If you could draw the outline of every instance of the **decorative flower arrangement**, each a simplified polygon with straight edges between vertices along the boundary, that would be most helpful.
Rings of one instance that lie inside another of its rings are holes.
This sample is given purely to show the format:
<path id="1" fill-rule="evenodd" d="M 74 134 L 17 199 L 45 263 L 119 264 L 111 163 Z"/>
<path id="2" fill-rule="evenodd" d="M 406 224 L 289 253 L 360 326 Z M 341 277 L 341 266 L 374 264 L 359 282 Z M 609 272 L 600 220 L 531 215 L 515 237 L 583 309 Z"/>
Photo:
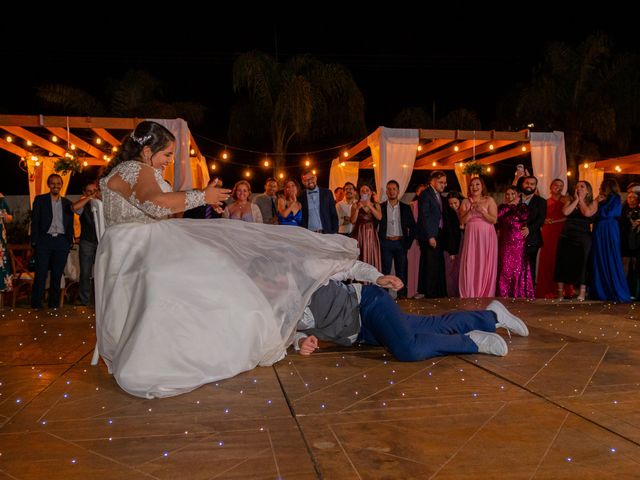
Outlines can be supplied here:
<path id="1" fill-rule="evenodd" d="M 463 174 L 472 176 L 473 175 L 479 175 L 483 173 L 484 168 L 482 164 L 475 162 L 469 162 L 464 165 L 464 167 L 462 171 Z"/>
<path id="2" fill-rule="evenodd" d="M 82 170 L 82 164 L 78 158 L 72 154 L 66 153 L 64 157 L 59 158 L 54 164 L 54 171 L 62 173 L 66 173 L 68 172 L 72 174 L 76 173 L 80 173 Z"/>

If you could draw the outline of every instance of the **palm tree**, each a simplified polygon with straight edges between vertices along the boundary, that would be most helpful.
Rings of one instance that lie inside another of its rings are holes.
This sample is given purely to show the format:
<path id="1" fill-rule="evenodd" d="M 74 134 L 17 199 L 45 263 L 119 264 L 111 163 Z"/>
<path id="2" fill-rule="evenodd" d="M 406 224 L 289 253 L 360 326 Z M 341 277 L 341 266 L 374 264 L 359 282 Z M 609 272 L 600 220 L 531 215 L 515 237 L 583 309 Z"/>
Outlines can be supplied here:
<path id="1" fill-rule="evenodd" d="M 43 103 L 55 111 L 67 114 L 102 116 L 111 115 L 118 117 L 163 118 L 172 118 L 181 117 L 185 119 L 191 124 L 200 124 L 204 118 L 204 106 L 194 102 L 168 102 L 161 100 L 163 95 L 162 82 L 144 70 L 128 70 L 123 77 L 108 82 L 105 101 L 82 89 L 67 85 L 59 84 L 44 85 L 38 88 L 36 93 Z"/>
<path id="2" fill-rule="evenodd" d="M 229 138 L 234 144 L 248 141 L 258 144 L 270 141 L 276 169 L 285 164 L 285 155 L 290 144 L 294 140 L 301 142 L 333 136 L 361 136 L 365 134 L 364 109 L 364 99 L 350 73 L 342 66 L 335 64 L 326 64 L 308 55 L 294 56 L 285 63 L 281 63 L 268 54 L 258 51 L 252 51 L 238 56 L 233 67 L 233 87 L 235 92 L 242 94 L 230 112 Z"/>
<path id="3" fill-rule="evenodd" d="M 638 71 L 639 64 L 637 55 L 613 55 L 609 40 L 604 34 L 596 34 L 589 37 L 577 46 L 561 43 L 553 43 L 548 46 L 544 62 L 531 83 L 521 90 L 517 107 L 516 114 L 522 123 L 533 123 L 541 128 L 564 130 L 569 167 L 573 167 L 584 159 L 597 159 L 604 146 L 614 143 L 623 148 L 628 145 L 632 131 L 640 115 L 640 75 Z"/>
<path id="4" fill-rule="evenodd" d="M 421 107 L 405 107 L 395 115 L 392 121 L 392 127 L 399 128 L 426 128 L 431 125 L 431 120 L 424 109 Z"/>
<path id="5" fill-rule="evenodd" d="M 481 130 L 481 123 L 478 114 L 474 111 L 463 108 L 459 108 L 452 111 L 437 121 L 438 128 L 456 130 Z"/>

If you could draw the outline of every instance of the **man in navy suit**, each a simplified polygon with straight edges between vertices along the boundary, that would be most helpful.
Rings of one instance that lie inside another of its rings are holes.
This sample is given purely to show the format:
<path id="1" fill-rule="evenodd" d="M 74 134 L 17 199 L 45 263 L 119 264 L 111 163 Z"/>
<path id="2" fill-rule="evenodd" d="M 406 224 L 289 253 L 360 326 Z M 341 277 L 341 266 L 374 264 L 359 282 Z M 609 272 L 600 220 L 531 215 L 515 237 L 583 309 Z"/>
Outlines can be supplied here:
<path id="1" fill-rule="evenodd" d="M 303 173 L 301 180 L 306 189 L 302 194 L 299 199 L 302 206 L 302 226 L 315 232 L 333 234 L 338 233 L 338 229 L 339 223 L 333 193 L 328 189 L 317 186 L 317 176 L 310 171 Z"/>
<path id="2" fill-rule="evenodd" d="M 213 219 L 222 218 L 222 212 L 225 206 L 224 204 L 212 205 L 206 204 L 185 211 L 182 216 L 183 218 L 202 219 Z M 212 177 L 208 183 L 209 184 L 213 184 L 218 187 L 222 187 L 222 180 L 218 177 Z"/>
<path id="3" fill-rule="evenodd" d="M 420 194 L 418 202 L 419 207 L 418 224 L 418 237 L 421 254 L 421 262 L 420 271 L 422 275 L 419 291 L 428 298 L 437 298 L 447 296 L 442 239 L 443 226 L 444 202 L 441 195 L 447 184 L 445 172 L 439 171 L 433 171 L 430 177 L 430 185 Z"/>
<path id="4" fill-rule="evenodd" d="M 381 204 L 382 217 L 379 226 L 378 233 L 380 242 L 382 269 L 384 275 L 390 275 L 392 262 L 394 263 L 396 276 L 400 278 L 404 285 L 398 292 L 398 298 L 406 297 L 407 271 L 407 252 L 414 238 L 415 223 L 410 206 L 399 201 L 399 185 L 397 181 L 391 179 L 386 186 L 387 200 Z"/>
<path id="5" fill-rule="evenodd" d="M 48 300 L 48 307 L 53 308 L 58 307 L 60 300 L 60 284 L 69 252 L 73 242 L 73 213 L 71 201 L 61 196 L 63 181 L 61 176 L 54 173 L 48 177 L 47 182 L 50 192 L 36 196 L 33 205 L 31 219 L 31 244 L 35 251 L 35 275 L 31 302 L 33 308 L 41 308 L 48 270 L 51 270 L 50 286 Z"/>

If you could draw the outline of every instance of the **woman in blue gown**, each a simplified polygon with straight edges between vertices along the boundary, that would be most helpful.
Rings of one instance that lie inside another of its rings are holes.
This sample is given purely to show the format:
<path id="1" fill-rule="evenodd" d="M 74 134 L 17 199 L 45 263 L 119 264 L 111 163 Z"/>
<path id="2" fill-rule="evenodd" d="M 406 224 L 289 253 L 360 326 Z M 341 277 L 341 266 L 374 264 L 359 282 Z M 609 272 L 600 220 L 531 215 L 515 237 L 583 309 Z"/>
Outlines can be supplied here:
<path id="1" fill-rule="evenodd" d="M 285 182 L 284 189 L 284 196 L 278 199 L 278 212 L 277 217 L 279 225 L 301 226 L 302 216 L 301 203 L 297 200 L 299 189 L 298 183 L 294 179 L 290 179 Z"/>
<path id="2" fill-rule="evenodd" d="M 601 183 L 598 210 L 594 217 L 595 221 L 592 238 L 592 272 L 589 293 L 591 298 L 595 299 L 622 302 L 630 302 L 630 294 L 623 267 L 621 255 L 619 219 L 622 209 L 621 200 L 619 195 L 620 189 L 615 179 L 606 179 Z"/>

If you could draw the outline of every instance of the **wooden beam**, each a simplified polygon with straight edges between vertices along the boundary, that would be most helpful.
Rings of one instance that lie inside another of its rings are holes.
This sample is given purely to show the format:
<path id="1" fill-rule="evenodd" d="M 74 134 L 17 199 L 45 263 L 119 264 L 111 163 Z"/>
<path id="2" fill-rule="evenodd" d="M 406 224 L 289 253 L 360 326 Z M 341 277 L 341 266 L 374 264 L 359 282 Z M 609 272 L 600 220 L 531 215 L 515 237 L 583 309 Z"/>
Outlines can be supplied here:
<path id="1" fill-rule="evenodd" d="M 499 153 L 485 157 L 475 160 L 479 163 L 483 164 L 488 165 L 504 160 L 511 158 L 515 158 L 520 156 L 529 154 L 530 150 L 527 145 L 526 151 L 522 151 L 523 145 L 519 144 L 514 147 Z"/>
<path id="2" fill-rule="evenodd" d="M 93 128 L 93 131 L 103 140 L 113 146 L 120 146 L 121 142 L 112 135 L 105 129 L 101 128 Z"/>
<path id="3" fill-rule="evenodd" d="M 368 169 L 373 168 L 373 160 L 371 155 L 364 160 L 361 161 L 359 165 L 359 168 L 362 169 Z"/>
<path id="4" fill-rule="evenodd" d="M 493 145 L 493 150 L 496 150 L 511 145 L 516 142 L 504 140 L 498 141 L 485 142 L 475 148 L 475 156 L 493 151 L 489 146 Z M 473 148 L 467 148 L 466 150 L 458 152 L 442 162 L 453 165 L 458 162 L 463 162 L 471 160 L 474 154 Z"/>
<path id="5" fill-rule="evenodd" d="M 21 157 L 25 157 L 32 154 L 26 150 L 25 150 L 11 142 L 8 142 L 4 139 L 0 138 L 0 148 L 1 148 Z"/>
<path id="6" fill-rule="evenodd" d="M 421 151 L 417 152 L 417 159 L 419 159 L 433 151 L 442 147 L 453 145 L 456 142 L 449 139 L 435 139 L 431 142 L 423 145 Z"/>
<path id="7" fill-rule="evenodd" d="M 133 130 L 142 119 L 134 118 L 94 117 L 77 117 L 55 116 L 33 115 L 0 115 L 0 127 L 8 126 L 13 127 L 42 127 L 79 128 L 85 128 L 89 129 L 98 128 L 103 128 L 129 130 Z"/>
<path id="8" fill-rule="evenodd" d="M 416 166 L 413 168 L 421 168 L 425 167 L 430 168 L 439 168 L 440 166 L 433 167 L 432 163 L 435 161 L 438 162 L 443 159 L 445 159 L 455 154 L 454 147 L 457 146 L 461 150 L 465 150 L 469 148 L 473 148 L 474 143 L 477 149 L 482 143 L 477 140 L 467 140 L 437 152 L 422 157 L 416 161 Z"/>
<path id="9" fill-rule="evenodd" d="M 25 140 L 30 140 L 34 144 L 42 148 L 51 152 L 60 157 L 64 156 L 65 152 L 65 149 L 56 144 L 45 139 L 21 127 L 2 126 L 2 128 L 18 137 L 19 137 Z"/>
<path id="10" fill-rule="evenodd" d="M 340 155 L 341 159 L 345 161 L 353 157 L 361 152 L 366 148 L 368 148 L 368 139 L 369 135 L 355 145 L 346 151 L 350 154 L 345 158 L 340 152 Z"/>
<path id="11" fill-rule="evenodd" d="M 104 155 L 111 155 L 111 152 L 108 154 L 90 144 L 84 140 L 78 137 L 74 134 L 69 132 L 64 128 L 54 127 L 47 127 L 47 129 L 60 138 L 66 141 L 68 136 L 69 143 L 73 144 L 78 148 L 88 153 L 91 157 L 98 158 L 103 158 Z"/>
<path id="12" fill-rule="evenodd" d="M 477 131 L 421 129 L 419 135 L 421 140 L 434 139 L 470 140 L 507 140 L 525 142 L 530 142 L 529 130 L 522 130 L 517 132 L 491 131 Z"/>

